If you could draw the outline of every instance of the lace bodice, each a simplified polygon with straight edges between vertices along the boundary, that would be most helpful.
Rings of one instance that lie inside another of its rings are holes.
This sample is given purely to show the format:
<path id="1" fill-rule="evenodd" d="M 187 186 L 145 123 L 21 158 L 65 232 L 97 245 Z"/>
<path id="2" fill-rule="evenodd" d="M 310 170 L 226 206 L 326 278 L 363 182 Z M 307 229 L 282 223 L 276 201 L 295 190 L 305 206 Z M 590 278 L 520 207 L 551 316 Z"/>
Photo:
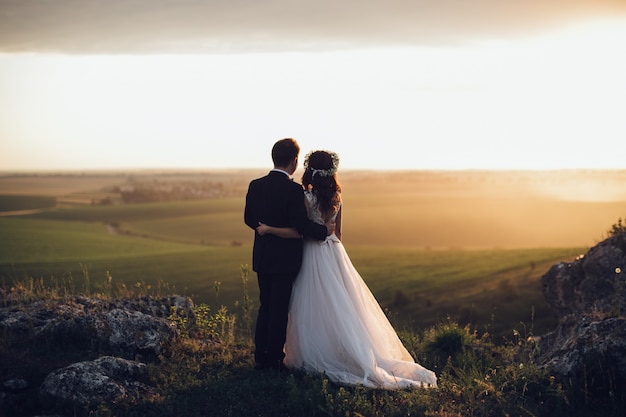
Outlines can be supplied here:
<path id="1" fill-rule="evenodd" d="M 319 207 L 316 196 L 309 190 L 304 192 L 304 193 L 307 200 L 309 204 L 309 218 L 313 221 L 319 224 L 324 224 L 326 223 L 320 210 Z M 332 217 L 332 221 L 336 218 L 338 211 L 336 211 Z"/>

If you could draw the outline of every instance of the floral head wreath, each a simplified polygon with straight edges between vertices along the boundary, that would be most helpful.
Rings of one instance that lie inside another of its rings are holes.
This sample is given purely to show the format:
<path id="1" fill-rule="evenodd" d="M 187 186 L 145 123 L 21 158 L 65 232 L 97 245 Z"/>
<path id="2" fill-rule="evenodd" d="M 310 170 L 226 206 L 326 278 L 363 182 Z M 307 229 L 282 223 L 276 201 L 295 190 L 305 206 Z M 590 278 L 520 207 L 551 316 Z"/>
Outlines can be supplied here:
<path id="1" fill-rule="evenodd" d="M 332 163 L 331 167 L 327 169 L 317 169 L 309 167 L 309 158 L 315 151 L 311 151 L 305 156 L 304 163 L 304 167 L 306 171 L 308 169 L 312 171 L 312 179 L 315 175 L 319 175 L 322 177 L 330 177 L 334 175 L 337 171 L 339 163 L 339 157 L 336 152 L 327 151 L 323 151 L 327 153 L 331 156 Z"/>

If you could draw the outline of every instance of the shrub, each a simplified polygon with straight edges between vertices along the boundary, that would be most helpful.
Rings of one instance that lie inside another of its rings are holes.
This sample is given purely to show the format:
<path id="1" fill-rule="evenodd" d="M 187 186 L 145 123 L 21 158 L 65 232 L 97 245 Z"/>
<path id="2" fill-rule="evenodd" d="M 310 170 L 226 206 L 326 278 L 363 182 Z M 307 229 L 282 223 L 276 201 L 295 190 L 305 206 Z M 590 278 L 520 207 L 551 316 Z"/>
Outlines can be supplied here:
<path id="1" fill-rule="evenodd" d="M 609 236 L 612 237 L 618 236 L 626 232 L 626 219 L 622 221 L 622 218 L 618 218 L 617 222 L 611 226 L 611 228 L 608 232 Z"/>
<path id="2" fill-rule="evenodd" d="M 459 324 L 448 319 L 446 323 L 440 324 L 430 329 L 425 333 L 424 340 L 424 351 L 428 361 L 434 364 L 434 368 L 442 368 L 450 358 L 455 358 L 462 354 L 467 347 L 478 342 L 477 333 L 471 333 L 469 326 L 460 327 Z"/>

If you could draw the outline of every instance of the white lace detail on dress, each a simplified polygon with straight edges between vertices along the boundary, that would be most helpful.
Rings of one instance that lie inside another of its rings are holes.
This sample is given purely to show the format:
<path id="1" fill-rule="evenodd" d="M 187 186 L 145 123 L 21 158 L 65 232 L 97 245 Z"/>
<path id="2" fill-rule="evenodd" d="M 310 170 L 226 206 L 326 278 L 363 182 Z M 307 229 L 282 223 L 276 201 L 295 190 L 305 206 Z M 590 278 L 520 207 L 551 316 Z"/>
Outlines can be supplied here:
<path id="1" fill-rule="evenodd" d="M 318 203 L 317 198 L 314 193 L 307 189 L 304 193 L 309 205 L 310 210 L 309 214 L 309 218 L 313 221 L 319 224 L 324 224 L 327 222 L 323 218 L 322 214 L 319 208 L 319 204 Z M 333 214 L 332 218 L 333 220 L 336 218 L 338 211 Z"/>

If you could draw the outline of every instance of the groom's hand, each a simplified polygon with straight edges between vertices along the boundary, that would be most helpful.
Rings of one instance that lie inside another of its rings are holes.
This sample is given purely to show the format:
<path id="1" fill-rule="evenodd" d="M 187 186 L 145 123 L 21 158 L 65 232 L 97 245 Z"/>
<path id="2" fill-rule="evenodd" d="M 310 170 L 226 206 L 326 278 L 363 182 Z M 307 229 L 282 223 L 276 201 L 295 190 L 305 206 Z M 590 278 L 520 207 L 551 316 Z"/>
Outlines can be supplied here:
<path id="1" fill-rule="evenodd" d="M 269 232 L 269 226 L 266 225 L 261 222 L 259 222 L 259 224 L 256 230 L 259 235 L 262 236 Z"/>
<path id="2" fill-rule="evenodd" d="M 332 220 L 325 223 L 325 225 L 327 229 L 327 236 L 329 236 L 335 232 L 335 221 Z"/>

